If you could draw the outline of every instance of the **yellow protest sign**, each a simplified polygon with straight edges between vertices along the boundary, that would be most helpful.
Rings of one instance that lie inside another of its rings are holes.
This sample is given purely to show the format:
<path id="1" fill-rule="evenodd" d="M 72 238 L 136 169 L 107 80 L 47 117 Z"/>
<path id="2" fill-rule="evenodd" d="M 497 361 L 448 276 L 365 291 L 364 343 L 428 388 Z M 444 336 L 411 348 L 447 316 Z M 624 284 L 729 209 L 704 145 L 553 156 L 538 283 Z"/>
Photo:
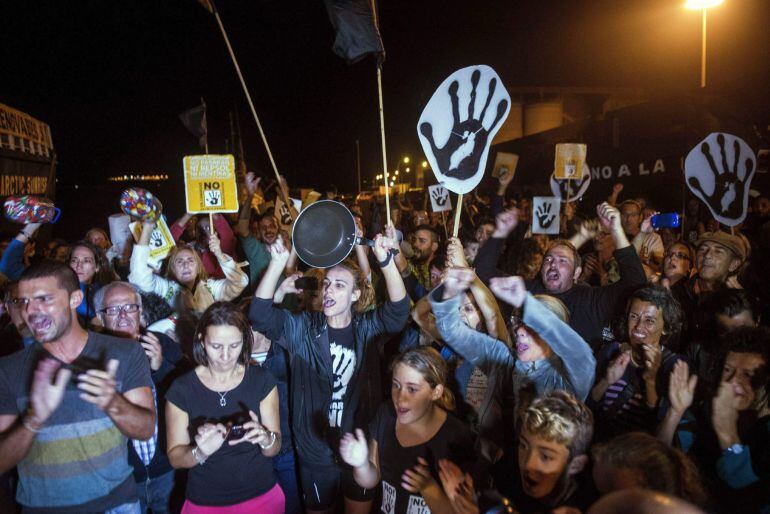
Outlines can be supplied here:
<path id="1" fill-rule="evenodd" d="M 160 262 L 164 259 L 175 245 L 175 242 L 168 226 L 163 216 L 161 216 L 156 225 L 150 237 L 149 245 L 150 249 L 150 255 L 149 260 L 153 263 L 159 266 Z M 129 229 L 133 236 L 135 242 L 138 243 L 142 230 L 142 225 L 135 221 L 129 224 Z"/>
<path id="2" fill-rule="evenodd" d="M 183 162 L 184 169 L 186 204 L 187 213 L 214 213 L 218 212 L 233 213 L 238 211 L 238 200 L 234 159 L 233 155 L 196 155 L 184 157 Z"/>
<path id="3" fill-rule="evenodd" d="M 554 178 L 564 180 L 580 180 L 582 177 L 581 173 L 586 160 L 587 148 L 587 144 L 567 143 L 561 143 L 556 145 L 555 160 L 555 168 Z"/>

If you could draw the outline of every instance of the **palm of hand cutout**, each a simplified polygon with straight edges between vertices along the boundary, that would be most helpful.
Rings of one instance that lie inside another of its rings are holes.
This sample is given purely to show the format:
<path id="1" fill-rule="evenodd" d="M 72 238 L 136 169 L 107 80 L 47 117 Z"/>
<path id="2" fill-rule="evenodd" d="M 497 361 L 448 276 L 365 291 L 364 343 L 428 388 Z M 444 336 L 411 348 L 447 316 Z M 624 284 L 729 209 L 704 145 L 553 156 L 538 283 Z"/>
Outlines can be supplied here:
<path id="1" fill-rule="evenodd" d="M 549 228 L 555 219 L 556 215 L 551 213 L 552 204 L 548 203 L 539 206 L 536 210 L 536 214 L 539 223 L 542 228 L 547 229 Z"/>
<path id="2" fill-rule="evenodd" d="M 740 216 L 744 192 L 744 179 L 753 172 L 754 161 L 749 157 L 745 159 L 744 163 L 740 162 L 741 156 L 741 147 L 737 138 L 733 143 L 734 152 L 733 167 L 729 165 L 725 149 L 725 138 L 723 134 L 718 134 L 717 139 L 721 157 L 721 161 L 718 165 L 715 161 L 709 142 L 704 142 L 700 145 L 700 149 L 709 164 L 715 179 L 715 186 L 712 195 L 706 194 L 701 187 L 700 180 L 696 177 L 690 177 L 688 181 L 690 187 L 698 190 L 713 210 L 729 218 L 736 218 Z M 743 179 L 738 175 L 738 168 L 742 164 L 746 170 Z"/>
<path id="3" fill-rule="evenodd" d="M 710 209 L 713 215 L 719 222 L 732 226 L 743 221 L 747 210 L 749 184 L 754 174 L 756 159 L 751 149 L 743 140 L 729 134 L 710 134 L 690 152 L 685 163 L 685 171 L 687 183 L 693 193 L 701 199 Z"/>
<path id="4" fill-rule="evenodd" d="M 448 194 L 444 194 L 440 191 L 438 190 L 434 190 L 433 189 L 432 194 L 433 199 L 438 206 L 442 206 L 443 207 L 445 205 L 448 198 Z"/>
<path id="5" fill-rule="evenodd" d="M 459 82 L 455 80 L 450 85 L 448 91 L 452 103 L 453 125 L 449 138 L 442 148 L 437 147 L 434 138 L 432 124 L 424 121 L 420 126 L 420 132 L 428 141 L 437 162 L 440 171 L 450 177 L 461 179 L 467 179 L 475 175 L 478 170 L 480 160 L 487 143 L 489 135 L 502 120 L 508 108 L 508 102 L 505 98 L 498 103 L 496 116 L 489 129 L 484 128 L 483 121 L 497 86 L 497 78 L 492 78 L 489 83 L 487 98 L 478 118 L 474 118 L 477 89 L 481 76 L 480 70 L 474 70 L 471 77 L 472 88 L 470 101 L 468 105 L 468 116 L 464 121 L 460 121 L 459 99 L 458 94 Z"/>

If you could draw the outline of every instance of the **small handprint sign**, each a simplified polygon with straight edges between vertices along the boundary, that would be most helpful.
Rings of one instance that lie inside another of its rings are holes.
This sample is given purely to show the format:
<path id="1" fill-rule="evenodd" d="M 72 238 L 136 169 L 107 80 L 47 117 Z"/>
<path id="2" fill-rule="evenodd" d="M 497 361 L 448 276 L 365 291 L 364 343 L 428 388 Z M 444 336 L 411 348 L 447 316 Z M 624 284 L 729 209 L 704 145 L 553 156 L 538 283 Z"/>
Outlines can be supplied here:
<path id="1" fill-rule="evenodd" d="M 754 153 L 745 141 L 731 134 L 719 133 L 712 133 L 692 149 L 685 160 L 685 179 L 690 190 L 708 206 L 714 218 L 724 225 L 733 226 L 740 224 L 746 217 L 748 205 L 750 183 L 756 169 L 756 158 Z"/>
<path id="2" fill-rule="evenodd" d="M 449 194 L 449 190 L 441 185 L 433 185 L 428 187 L 433 212 L 441 212 L 450 211 L 452 208 L 451 200 Z"/>
<path id="3" fill-rule="evenodd" d="M 559 234 L 560 228 L 560 209 L 561 205 L 559 197 L 533 197 L 532 233 L 537 234 Z"/>
<path id="4" fill-rule="evenodd" d="M 496 72 L 488 66 L 478 65 L 457 70 L 441 83 L 424 109 L 418 122 L 417 131 L 422 147 L 439 183 L 454 193 L 465 194 L 474 189 L 482 179 L 491 142 L 510 111 L 511 100 Z"/>

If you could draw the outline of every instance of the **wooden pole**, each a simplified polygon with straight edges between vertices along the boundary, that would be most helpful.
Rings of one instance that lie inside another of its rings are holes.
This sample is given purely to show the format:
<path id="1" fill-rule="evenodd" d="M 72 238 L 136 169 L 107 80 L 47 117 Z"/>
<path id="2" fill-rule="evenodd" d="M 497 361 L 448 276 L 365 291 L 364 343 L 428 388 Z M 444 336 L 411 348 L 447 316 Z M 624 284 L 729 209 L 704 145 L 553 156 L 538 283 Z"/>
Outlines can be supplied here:
<path id="1" fill-rule="evenodd" d="M 457 207 L 455 214 L 453 230 L 453 237 L 457 237 L 459 229 L 460 219 L 462 209 L 463 199 L 463 194 L 458 194 Z"/>
<path id="2" fill-rule="evenodd" d="M 247 87 L 237 60 L 235 56 L 228 37 L 218 12 L 214 4 L 213 0 L 208 0 L 223 37 L 243 90 L 247 99 L 248 103 L 267 153 L 270 162 L 276 177 L 279 183 L 281 182 L 279 173 L 265 134 L 257 114 L 251 97 Z M 289 206 L 289 200 L 286 192 L 280 187 L 280 191 L 283 197 L 284 202 Z"/>
<path id="3" fill-rule="evenodd" d="M 384 121 L 384 116 L 381 71 L 381 65 L 378 61 L 377 68 L 377 73 L 378 95 L 380 121 L 382 153 L 383 157 L 383 174 L 385 182 L 385 195 L 386 213 L 387 225 L 391 225 L 391 217 L 389 197 L 389 177 L 386 150 L 386 143 Z"/>
<path id="4" fill-rule="evenodd" d="M 446 223 L 446 212 L 441 210 L 443 229 L 444 227 L 445 236 L 447 239 L 449 238 Z"/>

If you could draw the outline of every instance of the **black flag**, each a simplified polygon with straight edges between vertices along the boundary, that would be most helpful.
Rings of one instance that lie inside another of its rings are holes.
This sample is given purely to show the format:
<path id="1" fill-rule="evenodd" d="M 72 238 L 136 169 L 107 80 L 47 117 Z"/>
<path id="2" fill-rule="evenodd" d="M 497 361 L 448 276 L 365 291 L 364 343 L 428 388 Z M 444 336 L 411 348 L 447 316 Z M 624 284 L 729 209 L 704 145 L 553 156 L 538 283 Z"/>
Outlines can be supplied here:
<path id="1" fill-rule="evenodd" d="M 190 133 L 199 139 L 199 143 L 202 148 L 206 149 L 207 145 L 207 131 L 206 108 L 205 102 L 200 105 L 183 112 L 179 115 L 180 120 Z"/>
<path id="2" fill-rule="evenodd" d="M 370 54 L 375 54 L 380 62 L 384 60 L 385 53 L 379 29 L 376 12 L 375 0 L 325 0 L 326 5 L 330 20 L 336 32 L 336 36 L 333 48 L 334 53 L 346 60 L 350 64 L 355 63 Z"/>

